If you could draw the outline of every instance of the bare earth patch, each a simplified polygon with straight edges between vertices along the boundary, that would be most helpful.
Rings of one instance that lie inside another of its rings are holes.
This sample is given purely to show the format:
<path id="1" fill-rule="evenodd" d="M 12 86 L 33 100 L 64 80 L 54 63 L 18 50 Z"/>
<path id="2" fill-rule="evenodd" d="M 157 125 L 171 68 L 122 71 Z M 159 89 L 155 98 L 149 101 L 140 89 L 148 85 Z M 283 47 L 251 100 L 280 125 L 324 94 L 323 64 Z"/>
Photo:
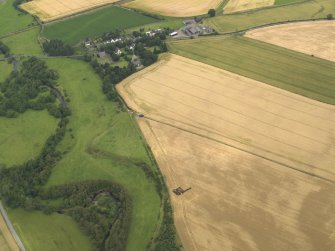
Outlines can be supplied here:
<path id="1" fill-rule="evenodd" d="M 225 5 L 224 9 L 224 13 L 230 13 L 244 11 L 252 9 L 260 8 L 268 6 L 272 6 L 274 4 L 275 0 L 231 0 Z"/>
<path id="2" fill-rule="evenodd" d="M 256 39 L 300 52 L 333 61 L 335 61 L 335 21 L 314 21 L 310 22 L 303 22 L 274 26 L 258 29 L 247 32 L 246 36 L 250 38 Z"/>
<path id="3" fill-rule="evenodd" d="M 73 15 L 79 13 L 105 5 L 113 3 L 119 0 L 70 0 L 72 1 L 64 0 L 33 0 L 20 5 L 20 9 L 21 8 L 33 15 L 38 17 L 41 21 L 45 22 L 49 22 L 58 19 Z"/>
<path id="4" fill-rule="evenodd" d="M 137 120 L 151 148 L 166 179 L 170 191 L 179 186 L 192 189 L 179 197 L 171 193 L 175 214 L 176 225 L 186 250 L 275 250 L 318 250 L 331 251 L 335 245 L 335 172 L 333 163 L 335 162 L 335 108 L 225 71 L 217 68 L 175 55 L 168 55 L 156 64 L 130 77 L 116 87 L 131 108 L 139 112 L 144 113 L 145 117 Z"/>
<path id="5" fill-rule="evenodd" d="M 223 1 L 219 0 L 186 0 L 182 1 L 178 0 L 136 0 L 125 4 L 124 6 L 136 9 L 140 9 L 145 11 L 152 12 L 167 16 L 171 16 L 182 17 L 199 15 L 207 13 L 208 9 L 215 8 Z"/>
<path id="6" fill-rule="evenodd" d="M 0 250 L 3 251 L 19 251 L 19 247 L 17 245 L 15 240 L 11 234 L 1 214 L 0 215 Z"/>

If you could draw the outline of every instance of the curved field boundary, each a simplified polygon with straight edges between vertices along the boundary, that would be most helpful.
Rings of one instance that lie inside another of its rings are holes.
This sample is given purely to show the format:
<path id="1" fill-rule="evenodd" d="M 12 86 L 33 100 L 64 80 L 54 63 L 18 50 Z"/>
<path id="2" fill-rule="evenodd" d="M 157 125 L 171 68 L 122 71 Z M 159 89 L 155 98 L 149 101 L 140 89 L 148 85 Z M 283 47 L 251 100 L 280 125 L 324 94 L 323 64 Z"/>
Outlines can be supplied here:
<path id="1" fill-rule="evenodd" d="M 14 239 L 15 239 L 16 243 L 17 244 L 20 251 L 26 251 L 26 250 L 23 244 L 15 230 L 8 216 L 6 211 L 1 202 L 0 203 L 0 212 L 3 218 L 4 219 L 9 230 Z"/>

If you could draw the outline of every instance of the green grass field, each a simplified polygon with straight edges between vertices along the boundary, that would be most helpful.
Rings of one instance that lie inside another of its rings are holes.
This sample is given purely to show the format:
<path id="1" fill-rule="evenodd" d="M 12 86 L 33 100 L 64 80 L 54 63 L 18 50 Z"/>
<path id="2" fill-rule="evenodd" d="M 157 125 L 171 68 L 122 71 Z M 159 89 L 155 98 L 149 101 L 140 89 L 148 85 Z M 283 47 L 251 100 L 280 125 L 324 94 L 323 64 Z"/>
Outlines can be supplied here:
<path id="1" fill-rule="evenodd" d="M 29 15 L 28 14 L 24 14 L 16 10 L 13 6 L 13 4 L 14 0 L 5 0 L 5 2 L 4 3 L 0 3 L 0 36 L 23 29 L 27 28 L 30 24 L 35 23 L 34 19 Z"/>
<path id="2" fill-rule="evenodd" d="M 38 155 L 42 149 L 46 140 L 54 131 L 57 125 L 57 120 L 49 115 L 47 111 L 32 111 L 30 110 L 13 119 L 0 117 L 0 163 L 9 166 L 17 164 L 21 164 Z"/>
<path id="3" fill-rule="evenodd" d="M 78 229 L 78 227 L 71 217 L 57 214 L 47 215 L 40 212 L 32 211 L 25 211 L 21 209 L 9 210 L 9 216 L 16 230 L 28 251 L 68 251 L 73 250 L 90 251 L 92 247 L 90 242 L 86 236 Z"/>
<path id="4" fill-rule="evenodd" d="M 335 63 L 279 47 L 255 40 L 239 37 L 227 37 L 222 36 L 202 39 L 172 42 L 169 45 L 171 52 L 196 60 L 242 75 L 307 97 L 321 101 L 326 103 L 335 104 L 335 87 L 334 83 L 335 77 Z"/>
<path id="5" fill-rule="evenodd" d="M 138 30 L 142 28 L 146 31 L 154 29 L 165 28 L 176 29 L 180 28 L 184 25 L 181 19 L 168 19 L 166 20 L 165 20 L 157 22 L 135 27 L 127 29 L 126 32 L 138 31 Z"/>
<path id="6" fill-rule="evenodd" d="M 75 44 L 88 37 L 96 36 L 106 32 L 113 31 L 117 29 L 121 30 L 156 22 L 156 19 L 140 14 L 136 12 L 115 6 L 111 6 L 91 12 L 62 21 L 46 25 L 42 35 L 50 39 L 60 39 L 68 43 Z"/>
<path id="7" fill-rule="evenodd" d="M 278 5 L 282 5 L 294 3 L 304 2 L 306 0 L 275 0 L 275 3 L 273 4 Z"/>
<path id="8" fill-rule="evenodd" d="M 4 61 L 0 61 L 0 83 L 5 80 L 8 75 L 9 75 L 12 70 L 12 64 L 7 63 L 9 62 Z"/>
<path id="9" fill-rule="evenodd" d="M 251 11 L 246 13 L 242 13 L 226 15 L 219 16 L 205 20 L 205 23 L 211 26 L 216 29 L 219 33 L 225 33 L 234 32 L 251 28 L 270 23 L 284 22 L 290 20 L 302 20 L 311 19 L 326 18 L 327 14 L 331 13 L 335 14 L 335 0 L 310 0 L 310 1 L 297 4 L 282 6 L 277 6 L 270 8 L 263 9 Z"/>
<path id="10" fill-rule="evenodd" d="M 10 48 L 12 54 L 19 55 L 19 54 L 32 55 L 36 56 L 39 55 L 43 55 L 43 52 L 41 47 L 39 46 L 37 38 L 40 31 L 41 30 L 37 27 L 34 29 L 30 30 L 7 37 L 1 40 Z"/>
<path id="11" fill-rule="evenodd" d="M 69 126 L 72 130 L 73 138 L 68 134 L 59 149 L 69 151 L 57 165 L 47 186 L 81 180 L 102 178 L 118 182 L 128 191 L 133 200 L 133 215 L 127 250 L 145 250 L 147 245 L 155 230 L 160 208 L 160 200 L 153 183 L 149 182 L 142 170 L 129 164 L 125 161 L 119 161 L 124 157 L 138 159 L 149 163 L 149 159 L 144 148 L 139 134 L 128 113 L 117 113 L 115 104 L 106 100 L 101 90 L 101 81 L 88 64 L 76 60 L 55 59 L 47 61 L 49 66 L 59 72 L 60 76 L 59 84 L 67 91 L 71 100 L 70 104 L 72 111 Z M 93 148 L 95 152 L 101 152 L 103 156 L 88 154 Z M 116 154 L 120 158 L 115 158 Z"/>

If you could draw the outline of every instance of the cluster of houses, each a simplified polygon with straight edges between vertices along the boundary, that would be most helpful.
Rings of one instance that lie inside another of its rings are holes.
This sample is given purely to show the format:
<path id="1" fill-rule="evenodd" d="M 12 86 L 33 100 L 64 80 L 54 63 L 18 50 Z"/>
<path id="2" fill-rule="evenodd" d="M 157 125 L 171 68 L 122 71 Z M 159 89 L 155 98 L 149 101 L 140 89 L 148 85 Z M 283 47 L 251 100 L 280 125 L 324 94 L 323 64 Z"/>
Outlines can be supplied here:
<path id="1" fill-rule="evenodd" d="M 190 37 L 194 38 L 199 36 L 213 34 L 214 32 L 214 30 L 210 27 L 201 25 L 194 19 L 187 19 L 189 20 L 184 20 L 183 22 L 185 26 L 177 30 L 170 33 L 170 36 L 174 38 L 181 38 L 179 39 L 186 38 L 190 38 Z"/>
<path id="2" fill-rule="evenodd" d="M 146 32 L 145 34 L 148 36 L 152 37 L 156 35 L 165 32 L 161 29 L 157 29 L 155 30 L 151 30 Z"/>

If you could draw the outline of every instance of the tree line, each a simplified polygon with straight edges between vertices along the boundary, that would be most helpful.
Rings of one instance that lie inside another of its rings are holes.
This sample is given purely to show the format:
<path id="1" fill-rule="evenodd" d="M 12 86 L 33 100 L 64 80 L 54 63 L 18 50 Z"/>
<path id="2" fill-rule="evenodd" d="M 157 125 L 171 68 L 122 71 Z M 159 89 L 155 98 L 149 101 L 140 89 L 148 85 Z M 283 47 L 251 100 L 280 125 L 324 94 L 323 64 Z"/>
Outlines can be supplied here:
<path id="1" fill-rule="evenodd" d="M 74 54 L 74 50 L 73 47 L 65 43 L 61 40 L 56 39 L 52 39 L 43 43 L 43 48 L 45 53 L 46 53 L 50 56 L 69 56 Z"/>

